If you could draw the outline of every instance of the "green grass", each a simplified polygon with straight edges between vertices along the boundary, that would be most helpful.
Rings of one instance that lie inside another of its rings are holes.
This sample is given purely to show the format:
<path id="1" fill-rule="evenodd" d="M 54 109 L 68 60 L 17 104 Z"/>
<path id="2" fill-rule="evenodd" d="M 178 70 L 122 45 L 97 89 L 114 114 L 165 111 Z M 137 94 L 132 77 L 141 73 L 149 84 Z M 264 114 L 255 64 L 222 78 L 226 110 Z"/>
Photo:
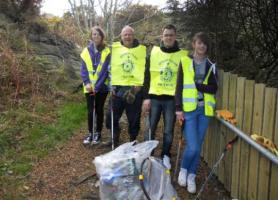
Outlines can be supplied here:
<path id="1" fill-rule="evenodd" d="M 84 103 L 67 103 L 57 109 L 57 111 L 51 111 L 56 113 L 55 114 L 56 119 L 51 123 L 45 122 L 38 118 L 32 118 L 32 115 L 23 109 L 13 110 L 6 114 L 5 118 L 10 119 L 4 132 L 0 133 L 0 151 L 1 155 L 0 166 L 0 188 L 4 189 L 8 191 L 5 195 L 5 199 L 14 199 L 9 197 L 15 188 L 19 187 L 22 181 L 18 181 L 16 177 L 23 177 L 27 175 L 37 161 L 45 156 L 56 146 L 68 140 L 74 133 L 78 129 L 83 125 L 86 120 L 86 107 Z M 47 110 L 40 104 L 39 109 L 40 112 L 44 113 Z M 1 121 L 5 121 L 2 116 Z M 1 198 L 1 189 L 0 190 L 0 200 Z"/>

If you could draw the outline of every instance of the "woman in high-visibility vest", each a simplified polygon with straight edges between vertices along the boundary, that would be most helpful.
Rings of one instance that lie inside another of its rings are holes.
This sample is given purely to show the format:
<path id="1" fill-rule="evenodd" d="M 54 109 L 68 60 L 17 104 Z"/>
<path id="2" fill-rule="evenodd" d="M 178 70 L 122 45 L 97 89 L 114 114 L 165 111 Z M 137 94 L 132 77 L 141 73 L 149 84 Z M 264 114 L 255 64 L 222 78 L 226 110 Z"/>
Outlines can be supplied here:
<path id="1" fill-rule="evenodd" d="M 193 38 L 192 44 L 194 52 L 193 55 L 193 59 L 186 56 L 182 57 L 178 75 L 176 91 L 176 113 L 178 121 L 184 120 L 185 125 L 183 130 L 184 138 L 186 138 L 186 147 L 183 154 L 180 172 L 179 171 L 178 183 L 182 186 L 186 186 L 189 193 L 196 193 L 196 183 L 195 181 L 196 173 L 200 158 L 200 154 L 206 131 L 208 127 L 210 118 L 214 115 L 215 102 L 215 98 L 214 96 L 217 90 L 217 76 L 215 66 L 208 58 L 209 40 L 206 34 L 201 32 L 196 34 Z"/>
<path id="2" fill-rule="evenodd" d="M 110 62 L 110 50 L 106 45 L 104 41 L 105 35 L 104 31 L 100 27 L 96 26 L 92 28 L 91 37 L 91 41 L 88 47 L 84 48 L 81 54 L 82 63 L 81 68 L 81 75 L 83 82 L 83 90 L 87 101 L 88 117 L 88 134 L 84 140 L 82 144 L 89 144 L 91 143 L 96 144 L 100 142 L 101 136 L 101 131 L 103 126 L 104 110 L 104 105 L 108 92 L 107 80 L 108 76 L 108 66 Z M 94 123 L 94 117 L 96 117 L 96 130 L 93 131 Z M 96 133 L 92 132 L 96 131 Z"/>

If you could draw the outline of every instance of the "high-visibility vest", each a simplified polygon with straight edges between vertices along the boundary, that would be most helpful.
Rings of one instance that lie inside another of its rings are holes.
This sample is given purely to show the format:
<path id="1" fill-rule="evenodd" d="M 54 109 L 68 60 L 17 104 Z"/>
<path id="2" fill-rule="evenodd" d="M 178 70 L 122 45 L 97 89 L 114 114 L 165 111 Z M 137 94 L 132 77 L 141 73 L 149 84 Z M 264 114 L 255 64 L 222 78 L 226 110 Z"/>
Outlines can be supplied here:
<path id="1" fill-rule="evenodd" d="M 154 46 L 151 52 L 150 63 L 150 85 L 149 94 L 162 95 L 169 95 L 174 96 L 176 87 L 177 75 L 179 65 L 181 57 L 187 55 L 187 53 L 185 50 L 181 50 L 176 52 L 170 53 L 166 53 L 161 50 L 159 46 Z"/>
<path id="2" fill-rule="evenodd" d="M 111 69 L 111 84 L 113 85 L 132 86 L 142 86 L 144 81 L 145 66 L 146 58 L 146 47 L 142 45 L 140 45 L 134 48 L 128 48 L 124 46 L 119 42 L 115 42 L 112 46 Z"/>
<path id="3" fill-rule="evenodd" d="M 89 50 L 88 48 L 85 48 L 80 55 L 82 59 L 86 65 L 89 74 L 89 78 L 93 88 L 94 88 L 97 80 L 98 80 L 99 74 L 102 69 L 102 65 L 103 65 L 107 57 L 110 53 L 110 49 L 107 47 L 105 47 L 101 52 L 100 62 L 99 63 L 95 71 L 93 68 L 93 62 L 90 55 Z M 88 92 L 85 87 L 84 83 L 83 86 L 83 91 L 84 93 L 88 93 Z M 106 80 L 105 84 L 107 84 L 107 81 L 109 80 Z"/>
<path id="4" fill-rule="evenodd" d="M 195 72 L 193 66 L 193 60 L 188 57 L 182 57 L 181 61 L 183 72 L 183 90 L 182 94 L 183 100 L 183 111 L 188 112 L 196 110 L 198 103 L 198 91 L 196 87 L 194 79 L 195 75 Z M 214 114 L 215 106 L 216 102 L 215 95 L 207 93 L 204 93 L 204 97 L 205 115 L 208 116 L 213 116 Z M 203 82 L 203 84 L 207 85 L 209 77 L 212 72 L 212 70 L 215 70 L 215 64 L 212 64 L 210 67 L 208 72 Z"/>

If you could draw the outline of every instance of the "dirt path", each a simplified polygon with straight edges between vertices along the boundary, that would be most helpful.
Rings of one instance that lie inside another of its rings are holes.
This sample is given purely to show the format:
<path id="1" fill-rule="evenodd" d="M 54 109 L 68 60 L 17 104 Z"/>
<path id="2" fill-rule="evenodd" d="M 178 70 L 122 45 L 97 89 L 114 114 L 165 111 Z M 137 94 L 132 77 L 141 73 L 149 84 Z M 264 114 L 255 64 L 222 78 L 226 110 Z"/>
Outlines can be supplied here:
<path id="1" fill-rule="evenodd" d="M 111 147 L 100 145 L 92 147 L 84 147 L 82 143 L 84 130 L 80 130 L 80 132 L 76 133 L 69 141 L 62 146 L 58 147 L 45 158 L 38 163 L 34 168 L 32 172 L 29 180 L 26 185 L 28 189 L 27 199 L 34 200 L 56 200 L 99 199 L 98 194 L 98 188 L 94 186 L 98 178 L 95 176 L 78 185 L 74 185 L 74 181 L 81 176 L 87 173 L 95 172 L 95 168 L 92 162 L 94 157 L 109 151 Z M 231 199 L 230 198 L 222 187 L 215 178 L 213 179 L 206 188 L 202 196 L 202 199 L 215 200 Z M 201 163 L 197 178 L 197 184 L 199 188 L 205 177 L 208 171 L 204 163 Z M 178 186 L 175 186 L 181 199 L 194 199 L 194 195 L 189 195 L 185 189 Z M 176 157 L 177 137 L 176 135 L 175 137 L 172 150 L 172 165 L 174 165 Z M 128 142 L 127 135 L 123 134 L 121 137 L 121 142 Z M 105 130 L 103 136 L 103 141 L 108 139 L 104 137 L 108 132 Z M 142 141 L 142 134 L 140 134 L 139 141 Z M 160 153 L 158 149 L 155 154 Z"/>

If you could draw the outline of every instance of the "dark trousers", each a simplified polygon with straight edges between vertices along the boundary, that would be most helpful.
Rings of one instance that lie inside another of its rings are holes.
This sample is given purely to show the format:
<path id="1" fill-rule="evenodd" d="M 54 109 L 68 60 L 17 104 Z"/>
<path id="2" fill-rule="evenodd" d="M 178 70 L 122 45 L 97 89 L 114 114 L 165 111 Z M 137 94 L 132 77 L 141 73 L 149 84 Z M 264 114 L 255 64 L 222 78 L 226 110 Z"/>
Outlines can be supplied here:
<path id="1" fill-rule="evenodd" d="M 128 122 L 128 132 L 130 136 L 130 140 L 135 140 L 139 132 L 140 126 L 140 120 L 142 103 L 143 99 L 142 94 L 141 92 L 136 95 L 136 98 L 133 104 L 128 104 L 126 101 L 119 97 L 115 96 L 113 96 L 113 104 L 112 102 L 113 108 L 113 120 L 114 132 L 114 136 L 116 143 L 118 143 L 119 137 L 120 132 L 119 121 L 125 109 Z M 111 100 L 110 102 L 109 111 L 107 112 L 106 121 L 106 127 L 111 130 Z"/>
<path id="2" fill-rule="evenodd" d="M 94 118 L 93 120 L 94 114 L 93 116 L 94 108 L 95 107 L 96 125 L 96 132 L 97 132 L 101 133 L 101 131 L 103 127 L 104 113 L 104 106 L 105 102 L 108 92 L 102 93 L 99 92 L 95 94 L 97 95 L 91 95 L 87 93 L 85 95 L 87 101 L 88 119 L 88 130 L 91 134 L 93 131 L 93 124 Z"/>

